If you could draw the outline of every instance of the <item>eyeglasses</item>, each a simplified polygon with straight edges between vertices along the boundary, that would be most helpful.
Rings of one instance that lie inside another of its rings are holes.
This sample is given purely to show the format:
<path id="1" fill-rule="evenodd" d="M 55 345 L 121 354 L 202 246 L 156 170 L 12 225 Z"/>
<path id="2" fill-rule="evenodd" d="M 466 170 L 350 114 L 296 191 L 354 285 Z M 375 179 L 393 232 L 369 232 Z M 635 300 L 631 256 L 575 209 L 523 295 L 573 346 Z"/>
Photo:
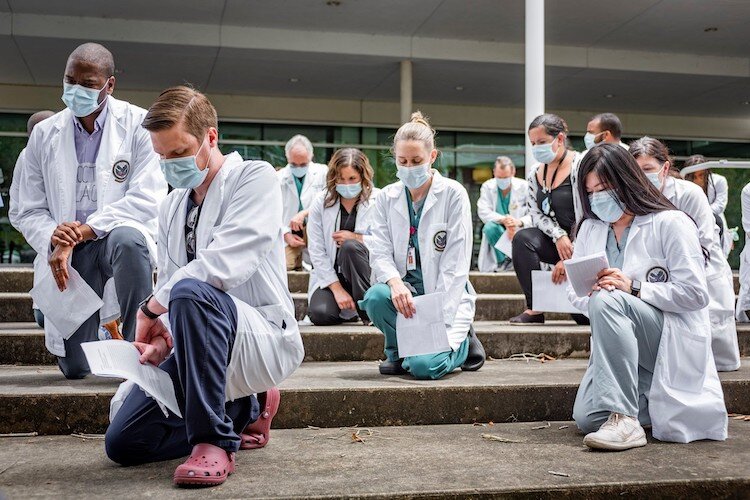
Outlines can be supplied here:
<path id="1" fill-rule="evenodd" d="M 195 255 L 196 243 L 196 236 L 195 238 L 196 229 L 200 208 L 200 206 L 196 206 L 191 209 L 187 216 L 186 224 L 189 230 L 189 231 L 186 237 L 186 249 L 189 254 Z"/>

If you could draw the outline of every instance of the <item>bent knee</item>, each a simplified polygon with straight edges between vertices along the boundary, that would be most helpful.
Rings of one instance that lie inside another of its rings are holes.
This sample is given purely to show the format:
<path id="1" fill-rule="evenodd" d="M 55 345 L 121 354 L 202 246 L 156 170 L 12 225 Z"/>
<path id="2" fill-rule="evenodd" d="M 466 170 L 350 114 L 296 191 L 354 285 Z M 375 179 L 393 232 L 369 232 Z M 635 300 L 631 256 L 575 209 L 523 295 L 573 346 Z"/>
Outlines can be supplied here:
<path id="1" fill-rule="evenodd" d="M 108 458 L 114 462 L 124 466 L 136 465 L 143 462 L 137 458 L 142 454 L 143 450 L 137 450 L 133 444 L 134 440 L 120 428 L 115 426 L 110 425 L 105 434 L 105 452 Z"/>
<path id="2" fill-rule="evenodd" d="M 176 298 L 180 298 L 197 299 L 201 297 L 201 291 L 205 286 L 211 286 L 202 281 L 192 278 L 186 278 L 177 282 L 172 288 L 170 292 L 170 302 Z"/>
<path id="3" fill-rule="evenodd" d="M 324 306 L 326 305 L 316 304 L 313 300 L 308 307 L 308 317 L 313 324 L 317 326 L 329 326 L 341 323 L 338 313 L 335 315 Z"/>
<path id="4" fill-rule="evenodd" d="M 601 314 L 606 311 L 622 307 L 622 303 L 623 299 L 621 295 L 623 292 L 616 290 L 612 292 L 602 290 L 593 293 L 589 299 L 588 307 L 589 317 L 592 317 Z"/>
<path id="5" fill-rule="evenodd" d="M 415 378 L 421 380 L 437 380 L 448 374 L 447 363 L 443 362 L 435 363 L 431 356 L 421 357 L 423 356 L 417 356 L 409 359 L 407 364 L 409 373 Z"/>
<path id="6" fill-rule="evenodd" d="M 346 256 L 350 257 L 357 254 L 361 253 L 363 251 L 367 252 L 367 249 L 363 243 L 355 239 L 350 239 L 344 241 L 339 248 L 339 256 Z"/>
<path id="7" fill-rule="evenodd" d="M 121 226 L 114 229 L 109 233 L 107 237 L 111 242 L 115 244 L 118 250 L 130 248 L 146 248 L 146 241 L 144 235 L 138 230 L 134 228 L 125 226 Z"/>

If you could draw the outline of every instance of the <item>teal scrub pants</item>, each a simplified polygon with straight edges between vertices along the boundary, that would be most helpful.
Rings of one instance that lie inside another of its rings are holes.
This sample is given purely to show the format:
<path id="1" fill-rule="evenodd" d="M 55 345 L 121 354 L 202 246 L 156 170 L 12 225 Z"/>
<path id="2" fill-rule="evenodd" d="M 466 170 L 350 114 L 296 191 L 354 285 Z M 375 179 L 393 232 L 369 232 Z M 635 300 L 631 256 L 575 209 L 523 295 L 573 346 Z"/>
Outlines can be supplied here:
<path id="1" fill-rule="evenodd" d="M 637 418 L 642 425 L 651 425 L 648 409 L 648 393 L 650 389 L 664 321 L 663 312 L 640 299 L 619 290 L 611 292 L 601 291 L 591 294 L 588 306 L 591 328 L 591 354 L 588 367 L 578 390 L 573 410 L 573 417 L 580 430 L 586 433 L 597 431 L 613 412 Z"/>
<path id="2" fill-rule="evenodd" d="M 493 221 L 491 221 L 484 224 L 482 231 L 488 242 L 493 249 L 498 263 L 499 264 L 503 263 L 507 257 L 504 253 L 496 249 L 495 245 L 506 230 L 505 226 Z"/>
<path id="3" fill-rule="evenodd" d="M 373 323 L 385 335 L 385 356 L 390 361 L 396 361 L 400 359 L 398 352 L 396 329 L 397 310 L 392 302 L 390 288 L 387 284 L 380 283 L 372 286 L 367 292 L 363 300 L 359 302 L 360 308 L 364 310 Z M 468 338 L 459 346 L 458 350 L 434 354 L 405 357 L 401 366 L 417 379 L 427 379 L 434 380 L 439 379 L 463 365 L 467 358 L 469 342 Z"/>

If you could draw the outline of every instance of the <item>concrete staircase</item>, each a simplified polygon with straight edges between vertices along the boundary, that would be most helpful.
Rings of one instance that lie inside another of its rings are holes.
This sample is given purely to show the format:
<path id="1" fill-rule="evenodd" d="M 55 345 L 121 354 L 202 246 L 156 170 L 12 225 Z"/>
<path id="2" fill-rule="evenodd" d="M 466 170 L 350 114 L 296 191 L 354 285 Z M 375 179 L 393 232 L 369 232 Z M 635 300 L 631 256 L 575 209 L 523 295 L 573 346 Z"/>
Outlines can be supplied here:
<path id="1" fill-rule="evenodd" d="M 171 489 L 171 474 L 178 461 L 124 469 L 107 460 L 99 434 L 106 430 L 109 400 L 118 386 L 115 380 L 90 377 L 81 381 L 65 381 L 44 347 L 43 332 L 31 323 L 30 267 L 0 267 L 0 435 L 38 432 L 39 436 L 0 437 L 0 497 L 123 498 L 136 496 L 181 497 L 263 497 L 542 498 L 608 498 L 619 495 L 666 498 L 750 498 L 750 421 L 730 419 L 730 441 L 676 445 L 652 441 L 648 447 L 617 454 L 587 452 L 570 418 L 575 394 L 586 366 L 589 349 L 589 330 L 561 316 L 548 316 L 548 325 L 532 327 L 511 327 L 506 320 L 523 309 L 523 297 L 513 274 L 472 274 L 471 279 L 479 294 L 477 332 L 491 358 L 478 373 L 457 372 L 436 382 L 415 381 L 409 377 L 381 377 L 376 368 L 382 356 L 383 337 L 374 328 L 353 324 L 337 327 L 302 327 L 307 358 L 300 369 L 282 385 L 282 405 L 274 424 L 273 440 L 265 449 L 238 454 L 238 473 L 219 488 L 207 491 L 186 491 Z M 750 415 L 750 367 L 721 375 L 729 412 Z M 307 274 L 290 272 L 289 281 L 300 317 L 305 315 Z M 750 328 L 740 324 L 740 343 L 743 356 L 750 356 Z M 547 354 L 556 360 L 518 359 L 518 353 Z"/>

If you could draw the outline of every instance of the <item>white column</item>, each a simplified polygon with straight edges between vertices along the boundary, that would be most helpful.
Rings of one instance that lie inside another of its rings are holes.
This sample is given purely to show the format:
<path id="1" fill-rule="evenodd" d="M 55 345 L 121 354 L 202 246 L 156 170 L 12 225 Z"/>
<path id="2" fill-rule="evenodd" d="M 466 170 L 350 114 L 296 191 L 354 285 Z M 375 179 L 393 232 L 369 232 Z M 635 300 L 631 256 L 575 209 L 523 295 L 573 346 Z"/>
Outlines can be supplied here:
<path id="1" fill-rule="evenodd" d="M 528 128 L 528 126 L 535 117 L 545 112 L 545 62 L 544 29 L 545 20 L 544 11 L 544 0 L 525 0 L 525 116 L 524 133 Z M 525 134 L 526 152 L 525 156 L 527 168 L 535 163 L 531 151 L 531 146 L 527 134 Z"/>
<path id="2" fill-rule="evenodd" d="M 413 111 L 412 90 L 412 60 L 402 60 L 400 63 L 400 112 L 401 124 L 408 122 Z"/>

